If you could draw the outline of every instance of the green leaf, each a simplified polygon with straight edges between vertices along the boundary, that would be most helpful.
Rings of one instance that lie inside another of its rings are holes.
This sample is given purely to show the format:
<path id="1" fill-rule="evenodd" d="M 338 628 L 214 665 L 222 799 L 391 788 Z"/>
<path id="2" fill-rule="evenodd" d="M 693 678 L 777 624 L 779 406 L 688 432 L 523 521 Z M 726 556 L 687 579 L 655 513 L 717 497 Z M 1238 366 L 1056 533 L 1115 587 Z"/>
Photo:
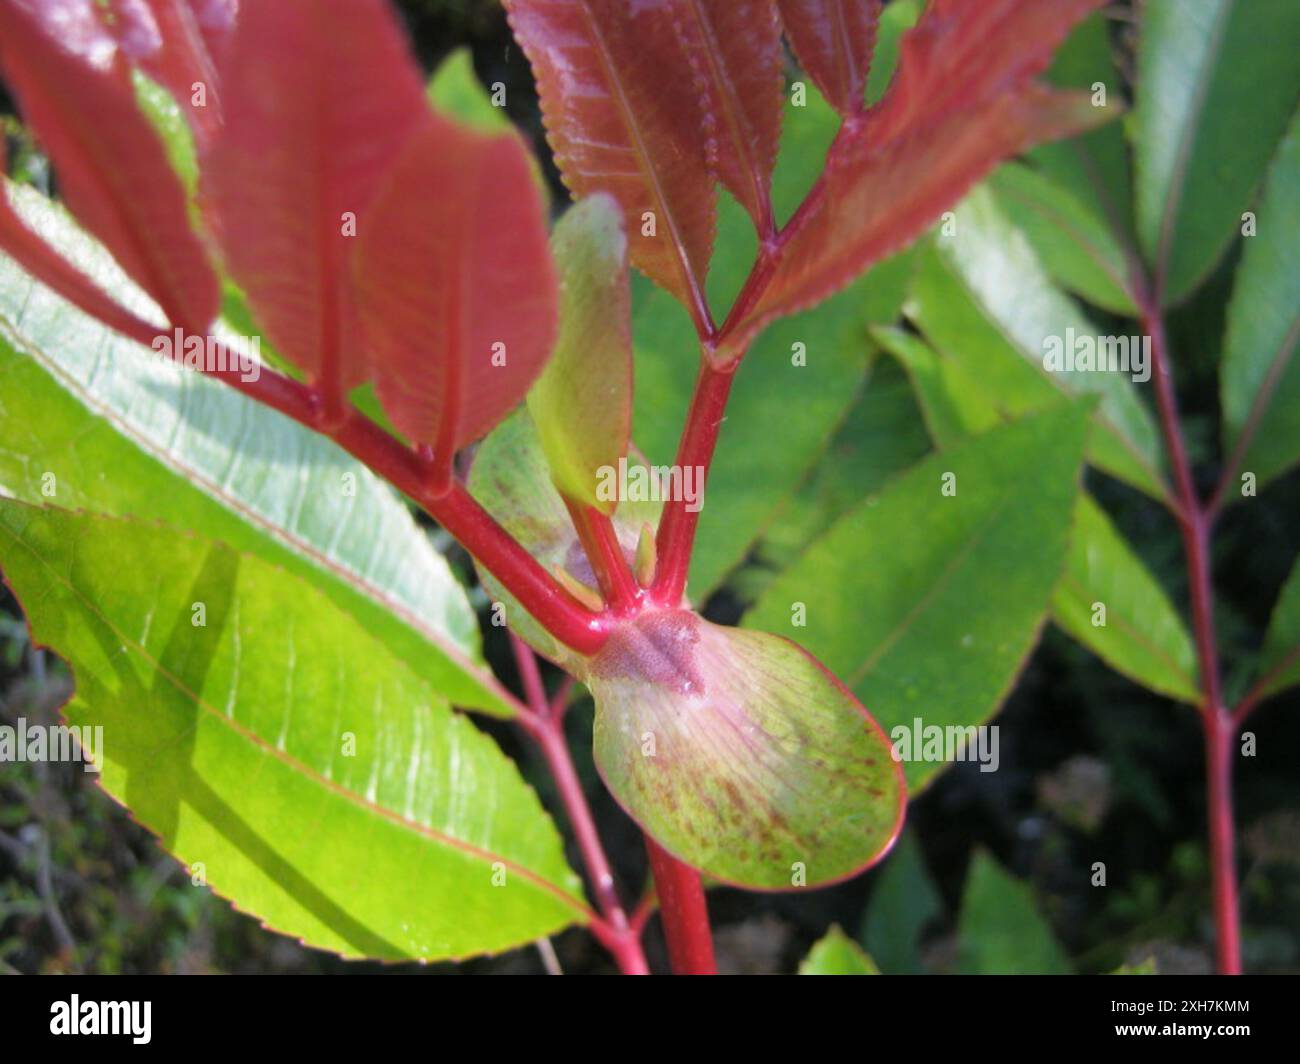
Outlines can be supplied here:
<path id="1" fill-rule="evenodd" d="M 111 514 L 131 514 L 209 533 L 241 551 L 253 552 L 315 583 L 453 703 L 511 716 L 514 703 L 493 679 L 481 656 L 476 619 L 461 586 L 397 497 L 379 479 L 323 437 L 197 373 L 181 370 L 152 352 L 113 333 L 31 280 L 9 260 L 0 255 L 0 456 L 0 486 L 19 499 Z M 31 190 L 9 186 L 12 202 L 27 221 L 110 294 L 149 315 L 148 305 L 97 244 L 74 226 L 65 213 Z"/>
<path id="2" fill-rule="evenodd" d="M 1133 126 L 1136 156 L 1136 214 L 1138 234 L 1148 261 L 1165 280 L 1163 292 L 1166 302 L 1179 302 L 1205 278 L 1230 243 L 1296 103 L 1300 85 L 1300 6 L 1289 0 L 1150 0 L 1145 4 L 1138 53 L 1138 78 Z"/>
<path id="3" fill-rule="evenodd" d="M 461 46 L 448 54 L 430 78 L 426 87 L 426 95 L 435 109 L 465 125 L 487 134 L 513 133 L 515 129 L 504 107 L 496 105 L 476 74 L 470 49 Z M 551 190 L 538 159 L 530 152 L 527 160 L 546 203 L 551 203 Z M 364 399 L 359 405 L 369 413 Z"/>
<path id="4" fill-rule="evenodd" d="M 1025 154 L 1036 170 L 1074 198 L 1089 215 L 1127 245 L 1133 244 L 1131 161 L 1121 122 L 1107 122 L 1081 135 L 1038 145 Z M 1109 41 L 1105 14 L 1098 12 L 1081 22 L 1056 52 L 1046 79 L 1061 88 L 1074 88 L 1093 93 L 1098 83 L 1105 87 L 1107 108 L 1121 105 L 1120 89 L 1122 82 Z"/>
<path id="5" fill-rule="evenodd" d="M 980 849 L 973 857 L 963 898 L 959 927 L 958 968 L 964 974 L 1069 974 L 1071 970 L 1068 958 L 1056 941 L 1049 925 L 1038 912 L 1031 887 L 1010 876 L 992 857 Z"/>
<path id="6" fill-rule="evenodd" d="M 560 328 L 554 351 L 526 400 L 555 484 L 563 496 L 611 514 L 617 505 L 618 497 L 601 497 L 602 470 L 614 469 L 627 452 L 632 416 L 632 348 L 630 335 L 627 242 L 622 230 L 622 213 L 614 199 L 599 193 L 570 208 L 555 229 L 551 243 L 561 282 Z"/>
<path id="7" fill-rule="evenodd" d="M 850 692 L 803 649 L 779 636 L 715 625 L 684 609 L 645 612 L 615 628 L 604 646 L 578 673 L 595 699 L 594 757 L 607 788 L 634 820 L 666 850 L 715 879 L 746 888 L 778 890 L 829 884 L 858 873 L 886 851 L 900 828 L 905 803 L 900 766 L 893 760 L 888 739 Z"/>
<path id="8" fill-rule="evenodd" d="M 472 55 L 468 48 L 462 47 L 451 52 L 436 69 L 429 81 L 426 90 L 428 98 L 435 108 L 482 132 L 492 134 L 512 131 L 513 127 L 504 109 L 495 105 L 474 71 Z"/>
<path id="9" fill-rule="evenodd" d="M 1268 697 L 1300 682 L 1300 563 L 1296 563 L 1282 589 L 1272 615 L 1265 639 L 1260 665 L 1261 679 L 1259 688 L 1261 697 Z"/>
<path id="10" fill-rule="evenodd" d="M 1299 111 L 1272 164 L 1257 215 L 1257 235 L 1247 238 L 1229 307 L 1221 378 L 1225 453 L 1229 455 L 1228 478 L 1242 471 L 1253 472 L 1262 484 L 1300 462 L 1300 362 L 1295 356 L 1300 330 L 1300 115 Z M 1227 493 L 1227 498 L 1239 497 L 1235 491 Z"/>
<path id="11" fill-rule="evenodd" d="M 918 399 L 926 427 L 937 447 L 945 448 L 1008 421 L 993 398 L 978 381 L 970 376 L 963 365 L 952 359 L 942 357 L 916 335 L 899 328 L 873 328 L 872 335 L 906 370 Z"/>
<path id="12" fill-rule="evenodd" d="M 77 691 L 64 710 L 70 724 L 104 729 L 96 758 L 103 786 L 213 891 L 280 932 L 347 957 L 435 960 L 499 951 L 534 940 L 589 916 L 554 826 L 510 760 L 355 619 L 304 581 L 253 555 L 239 553 L 214 540 L 153 523 L 0 502 L 0 563 L 31 624 L 33 639 L 69 660 Z"/>
<path id="13" fill-rule="evenodd" d="M 1116 313 L 1133 316 L 1137 310 L 1127 290 L 1128 266 L 1123 247 L 1110 231 L 1109 224 L 1051 179 L 1021 164 L 1008 163 L 993 174 L 989 182 L 1006 214 L 1020 230 L 1038 256 L 1044 269 L 1062 286 L 1093 304 Z"/>
<path id="14" fill-rule="evenodd" d="M 1119 672 L 1157 692 L 1194 704 L 1199 701 L 1195 652 L 1189 633 L 1164 591 L 1100 507 L 1084 492 L 1077 502 L 1066 569 L 1052 597 L 1051 615 L 1061 628 Z M 909 369 L 934 440 L 942 449 L 991 428 L 1004 420 L 994 398 L 956 362 L 941 357 L 916 337 L 896 329 L 878 329 L 872 334 Z M 1095 625 L 1097 602 L 1106 606 L 1105 625 Z"/>
<path id="15" fill-rule="evenodd" d="M 930 251 L 921 253 L 910 300 L 904 309 L 936 349 L 963 366 L 971 377 L 983 381 L 1005 410 L 1014 415 L 1041 407 L 1060 394 L 1099 394 L 1098 427 L 1088 451 L 1093 465 L 1159 499 L 1168 496 L 1161 480 L 1161 456 L 1156 422 L 1137 394 L 1130 376 L 1114 371 L 1055 372 L 1047 368 L 1045 358 L 1051 343 L 1067 344 L 1071 336 L 1098 338 L 1098 330 L 1069 297 L 1052 285 L 1025 237 L 1012 225 L 987 187 L 980 187 L 955 209 L 956 229 L 952 236 L 937 235 Z M 1127 337 L 1129 349 L 1142 349 L 1139 337 Z"/>
<path id="16" fill-rule="evenodd" d="M 921 939 L 927 926 L 944 912 L 942 899 L 928 872 L 914 831 L 905 831 L 879 874 L 862 927 L 862 939 L 883 970 L 890 974 L 920 974 L 924 971 L 920 954 Z"/>
<path id="17" fill-rule="evenodd" d="M 1086 493 L 1078 501 L 1068 565 L 1052 599 L 1052 619 L 1067 633 L 1123 675 L 1152 690 L 1195 706 L 1200 700 L 1195 649 L 1190 634 L 1166 594 L 1104 512 Z M 1096 607 L 1104 607 L 1104 616 Z"/>
<path id="18" fill-rule="evenodd" d="M 791 634 L 851 686 L 889 733 L 922 718 L 925 725 L 976 725 L 990 718 L 1004 698 L 1037 636 L 1052 591 L 1064 565 L 1090 411 L 1073 402 L 1039 413 L 929 457 L 844 516 L 771 586 L 744 623 Z M 910 790 L 922 786 L 945 766 L 911 759 L 905 766 Z M 956 486 L 956 495 L 943 495 L 945 484 Z"/>
<path id="19" fill-rule="evenodd" d="M 706 503 L 700 517 L 688 586 L 693 601 L 704 601 L 747 556 L 763 532 L 825 452 L 838 425 L 847 414 L 867 370 L 870 353 L 866 325 L 896 320 L 911 272 L 911 258 L 903 254 L 880 264 L 847 290 L 810 311 L 775 323 L 756 340 L 739 368 L 709 478 Z M 633 435 L 653 465 L 673 463 L 695 381 L 700 346 L 687 315 L 674 300 L 639 277 L 633 277 L 633 326 L 636 380 Z M 840 119 L 810 85 L 806 108 L 788 106 L 772 194 L 779 218 L 793 210 L 820 172 Z M 719 237 L 709 278 L 710 299 L 715 311 L 730 305 L 748 273 L 756 251 L 753 226 L 744 210 L 725 193 L 719 202 Z"/>
<path id="20" fill-rule="evenodd" d="M 909 382 L 894 361 L 877 356 L 872 359 L 865 388 L 838 427 L 824 454 L 792 495 L 780 507 L 754 550 L 757 564 L 744 567 L 729 583 L 729 587 L 745 604 L 755 601 L 780 571 L 791 565 L 816 537 L 823 533 L 838 517 L 924 456 L 931 448 Z"/>
<path id="21" fill-rule="evenodd" d="M 826 935 L 816 943 L 799 967 L 798 975 L 879 975 L 880 971 L 872 960 L 855 941 L 848 937 L 838 925 L 833 925 Z"/>

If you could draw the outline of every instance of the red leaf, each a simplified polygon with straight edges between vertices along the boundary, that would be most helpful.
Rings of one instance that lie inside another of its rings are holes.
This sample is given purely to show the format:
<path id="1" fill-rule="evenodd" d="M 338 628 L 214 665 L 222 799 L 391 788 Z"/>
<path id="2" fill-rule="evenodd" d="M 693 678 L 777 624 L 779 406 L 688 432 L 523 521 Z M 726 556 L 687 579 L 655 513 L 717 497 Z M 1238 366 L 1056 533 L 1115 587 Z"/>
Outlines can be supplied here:
<path id="1" fill-rule="evenodd" d="M 879 0 L 778 0 L 782 22 L 800 64 L 830 104 L 843 115 L 858 113 L 865 108 L 865 86 L 874 49 L 880 8 Z"/>
<path id="2" fill-rule="evenodd" d="M 404 145 L 428 113 L 418 71 L 385 0 L 276 0 L 246 5 L 239 16 L 223 70 L 225 125 L 202 162 L 202 186 L 231 274 L 246 292 L 257 317 L 277 350 L 321 385 L 331 402 L 365 378 L 366 366 L 355 340 L 354 314 L 347 278 L 351 218 L 359 235 L 370 224 L 366 209 Z"/>
<path id="3" fill-rule="evenodd" d="M 149 327 L 114 301 L 88 277 L 61 256 L 35 232 L 26 225 L 10 205 L 4 182 L 0 182 L 0 248 L 28 274 L 86 312 L 117 331 L 138 335 L 142 327 L 147 331 Z M 6 154 L 4 138 L 0 136 L 0 178 L 6 173 Z"/>
<path id="4" fill-rule="evenodd" d="M 445 476 L 456 449 L 483 435 L 520 402 L 543 367 L 555 336 L 557 289 L 547 236 L 544 205 L 525 149 L 516 134 L 484 135 L 431 114 L 403 153 L 370 211 L 358 242 L 354 265 L 365 340 L 381 401 L 398 429 L 412 440 L 432 447 L 438 468 Z"/>
<path id="5" fill-rule="evenodd" d="M 528 55 L 535 74 L 548 136 L 563 178 L 576 199 L 601 191 L 612 195 L 623 209 L 632 262 L 691 309 L 698 326 L 708 319 L 702 292 L 715 229 L 715 194 L 709 160 L 712 150 L 705 119 L 710 90 L 697 61 L 684 47 L 682 33 L 687 12 L 684 0 L 631 4 L 624 0 L 505 0 L 514 35 Z"/>
<path id="6" fill-rule="evenodd" d="M 778 151 L 782 113 L 783 53 L 776 0 L 687 0 L 683 30 L 706 86 L 713 123 L 717 176 L 752 216 L 761 233 L 770 226 L 770 183 Z M 699 139 L 699 130 L 678 129 L 680 134 Z"/>
<path id="7" fill-rule="evenodd" d="M 204 36 L 210 53 L 219 59 L 225 43 L 233 30 L 239 12 L 239 0 L 188 0 L 193 11 L 200 30 Z"/>
<path id="8" fill-rule="evenodd" d="M 728 331 L 727 350 L 739 352 L 768 321 L 810 306 L 841 288 L 874 262 L 909 243 L 998 163 L 1040 141 L 1068 135 L 1104 120 L 1108 113 L 1091 107 L 1086 96 L 1051 91 L 1033 82 L 1072 25 L 1103 0 L 978 0 L 932 0 L 919 24 L 903 38 L 897 77 L 878 107 L 849 121 L 831 150 L 824 182 L 790 223 L 788 239 L 772 277 L 755 305 L 745 307 Z"/>
<path id="9" fill-rule="evenodd" d="M 169 165 L 162 145 L 136 104 L 129 71 L 109 30 L 101 22 L 94 0 L 10 0 L 0 6 L 0 66 L 53 163 L 65 199 L 75 215 L 106 246 L 126 272 L 159 303 L 172 323 L 194 332 L 206 332 L 218 309 L 218 284 L 199 240 L 190 229 L 185 192 Z"/>
<path id="10" fill-rule="evenodd" d="M 194 7 L 194 0 L 112 0 L 115 33 L 123 52 L 147 74 L 170 92 L 186 115 L 200 141 L 211 137 L 220 124 L 220 105 L 217 72 Z M 195 106 L 195 84 L 202 84 L 203 104 Z"/>

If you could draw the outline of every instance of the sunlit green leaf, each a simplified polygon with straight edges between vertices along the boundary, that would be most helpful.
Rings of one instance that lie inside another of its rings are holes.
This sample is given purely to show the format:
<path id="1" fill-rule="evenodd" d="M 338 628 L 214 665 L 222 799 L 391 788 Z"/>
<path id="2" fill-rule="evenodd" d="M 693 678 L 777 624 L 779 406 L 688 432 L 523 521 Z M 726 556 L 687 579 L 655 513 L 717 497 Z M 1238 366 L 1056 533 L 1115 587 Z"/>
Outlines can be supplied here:
<path id="1" fill-rule="evenodd" d="M 513 707 L 482 662 L 476 620 L 463 589 L 398 498 L 378 478 L 327 440 L 223 385 L 164 361 L 160 356 L 113 333 L 35 282 L 0 255 L 0 368 L 9 381 L 0 402 L 0 483 L 10 495 L 31 501 L 112 514 L 131 514 L 208 532 L 240 551 L 251 551 L 314 582 L 453 702 L 508 715 Z M 29 223 L 111 294 L 148 315 L 148 304 L 105 254 L 58 209 L 32 190 L 10 186 L 11 199 Z"/>
<path id="2" fill-rule="evenodd" d="M 433 960 L 501 950 L 534 940 L 588 916 L 557 831 L 511 761 L 358 621 L 305 581 L 254 555 L 239 553 L 212 539 L 150 522 L 46 509 L 0 501 L 0 568 L 27 614 L 35 642 L 50 647 L 71 664 L 77 691 L 64 711 L 71 725 L 103 728 L 96 756 L 101 782 L 202 884 L 282 933 L 348 957 Z"/>

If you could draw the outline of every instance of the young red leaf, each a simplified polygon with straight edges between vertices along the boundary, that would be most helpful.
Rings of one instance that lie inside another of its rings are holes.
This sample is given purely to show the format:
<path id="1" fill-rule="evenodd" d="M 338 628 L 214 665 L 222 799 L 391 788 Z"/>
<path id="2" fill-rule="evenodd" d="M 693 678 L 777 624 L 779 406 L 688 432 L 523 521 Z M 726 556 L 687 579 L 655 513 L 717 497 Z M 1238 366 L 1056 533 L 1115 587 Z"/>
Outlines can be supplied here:
<path id="1" fill-rule="evenodd" d="M 782 23 L 800 64 L 829 103 L 843 115 L 853 115 L 865 108 L 865 87 L 873 53 L 880 10 L 879 0 L 778 0 Z"/>
<path id="2" fill-rule="evenodd" d="M 537 82 L 548 137 L 565 183 L 577 199 L 606 191 L 621 205 L 631 245 L 631 262 L 689 307 L 699 327 L 709 319 L 702 292 L 715 230 L 715 194 L 709 159 L 715 152 L 715 133 L 707 119 L 708 89 L 698 62 L 681 43 L 686 0 L 666 0 L 653 4 L 629 4 L 624 0 L 505 0 L 513 33 L 529 57 Z"/>
<path id="3" fill-rule="evenodd" d="M 617 202 L 600 193 L 570 209 L 554 230 L 552 245 L 560 276 L 560 324 L 554 353 L 526 399 L 556 486 L 568 500 L 612 513 L 617 500 L 599 497 L 600 470 L 616 468 L 619 459 L 627 454 L 632 415 L 632 349 L 626 239 Z"/>
<path id="4" fill-rule="evenodd" d="M 206 332 L 218 308 L 218 284 L 198 237 L 190 230 L 185 191 L 168 164 L 164 148 L 143 114 L 137 109 L 129 69 L 93 0 L 14 0 L 0 5 L 0 68 L 51 159 L 65 200 L 79 220 L 107 247 L 128 274 L 159 303 L 171 323 L 193 332 Z"/>
<path id="5" fill-rule="evenodd" d="M 220 67 L 224 55 L 238 17 L 240 0 L 188 0 L 199 29 L 206 43 L 209 53 Z"/>
<path id="6" fill-rule="evenodd" d="M 1031 5 L 1014 0 L 935 0 L 903 41 L 897 77 L 878 107 L 847 124 L 831 150 L 824 182 L 793 221 L 776 272 L 755 305 L 747 306 L 730 328 L 728 351 L 740 351 L 768 321 L 814 304 L 850 282 L 867 267 L 911 241 L 998 163 L 1038 142 L 1075 133 L 1108 118 L 1114 111 L 1091 107 L 1086 95 L 1052 91 L 1032 81 L 1071 26 L 1102 0 L 1042 0 Z"/>
<path id="7" fill-rule="evenodd" d="M 232 276 L 244 290 L 274 349 L 320 384 L 333 402 L 367 376 L 359 344 L 346 264 L 354 235 L 366 232 L 372 198 L 404 145 L 429 114 L 420 75 L 386 0 L 353 0 L 339 5 L 322 0 L 279 0 L 243 6 L 222 69 L 225 125 L 202 160 L 202 192 Z"/>
<path id="8" fill-rule="evenodd" d="M 171 93 L 186 116 L 200 142 L 208 140 L 220 126 L 220 100 L 216 66 L 211 55 L 196 13 L 194 0 L 111 0 L 114 31 L 122 50 L 132 62 Z"/>
<path id="9" fill-rule="evenodd" d="M 414 441 L 432 447 L 439 470 L 446 475 L 455 450 L 485 434 L 522 400 L 545 363 L 555 337 L 557 288 L 549 249 L 541 194 L 533 179 L 528 154 L 517 134 L 486 135 L 430 114 L 402 154 L 368 214 L 358 241 L 354 266 L 365 344 L 381 401 L 398 430 Z"/>
<path id="10" fill-rule="evenodd" d="M 23 270 L 84 311 L 117 331 L 138 334 L 151 328 L 113 300 L 88 277 L 65 259 L 48 243 L 22 221 L 12 207 L 6 194 L 9 182 L 0 180 L 0 249 L 21 266 Z M 5 153 L 3 140 L 0 136 L 0 176 L 5 173 Z"/>
<path id="11" fill-rule="evenodd" d="M 683 30 L 695 61 L 692 68 L 702 75 L 708 94 L 708 113 L 713 116 L 717 176 L 749 213 L 762 234 L 771 224 L 770 184 L 779 145 L 782 112 L 783 52 L 775 0 L 687 0 Z M 698 142 L 683 145 L 683 151 L 698 150 L 699 130 L 679 128 L 679 133 Z"/>

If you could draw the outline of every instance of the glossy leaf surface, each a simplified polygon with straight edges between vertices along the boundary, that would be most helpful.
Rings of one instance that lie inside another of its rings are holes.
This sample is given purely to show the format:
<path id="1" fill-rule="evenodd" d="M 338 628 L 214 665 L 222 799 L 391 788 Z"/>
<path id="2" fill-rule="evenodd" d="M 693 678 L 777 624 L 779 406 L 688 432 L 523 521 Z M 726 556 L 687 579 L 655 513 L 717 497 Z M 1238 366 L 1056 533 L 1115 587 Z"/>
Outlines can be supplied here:
<path id="1" fill-rule="evenodd" d="M 691 59 L 691 69 L 705 87 L 714 164 L 719 178 L 760 228 L 770 207 L 770 183 L 777 156 L 781 127 L 784 54 L 775 0 L 686 0 L 682 24 Z M 699 151 L 701 131 L 685 129 L 684 152 Z"/>
<path id="2" fill-rule="evenodd" d="M 606 191 L 622 206 L 634 264 L 688 307 L 698 310 L 696 294 L 702 292 L 713 242 L 715 197 L 706 122 L 707 95 L 693 72 L 676 24 L 685 16 L 684 0 L 648 5 L 628 4 L 618 0 L 508 0 L 506 7 L 514 35 L 532 63 L 549 140 L 563 178 L 576 199 Z M 693 151 L 681 149 L 698 132 Z"/>
<path id="3" fill-rule="evenodd" d="M 842 115 L 852 115 L 865 107 L 864 92 L 871 63 L 880 11 L 879 0 L 779 0 L 782 23 L 799 63 L 814 81 L 821 92 Z"/>

